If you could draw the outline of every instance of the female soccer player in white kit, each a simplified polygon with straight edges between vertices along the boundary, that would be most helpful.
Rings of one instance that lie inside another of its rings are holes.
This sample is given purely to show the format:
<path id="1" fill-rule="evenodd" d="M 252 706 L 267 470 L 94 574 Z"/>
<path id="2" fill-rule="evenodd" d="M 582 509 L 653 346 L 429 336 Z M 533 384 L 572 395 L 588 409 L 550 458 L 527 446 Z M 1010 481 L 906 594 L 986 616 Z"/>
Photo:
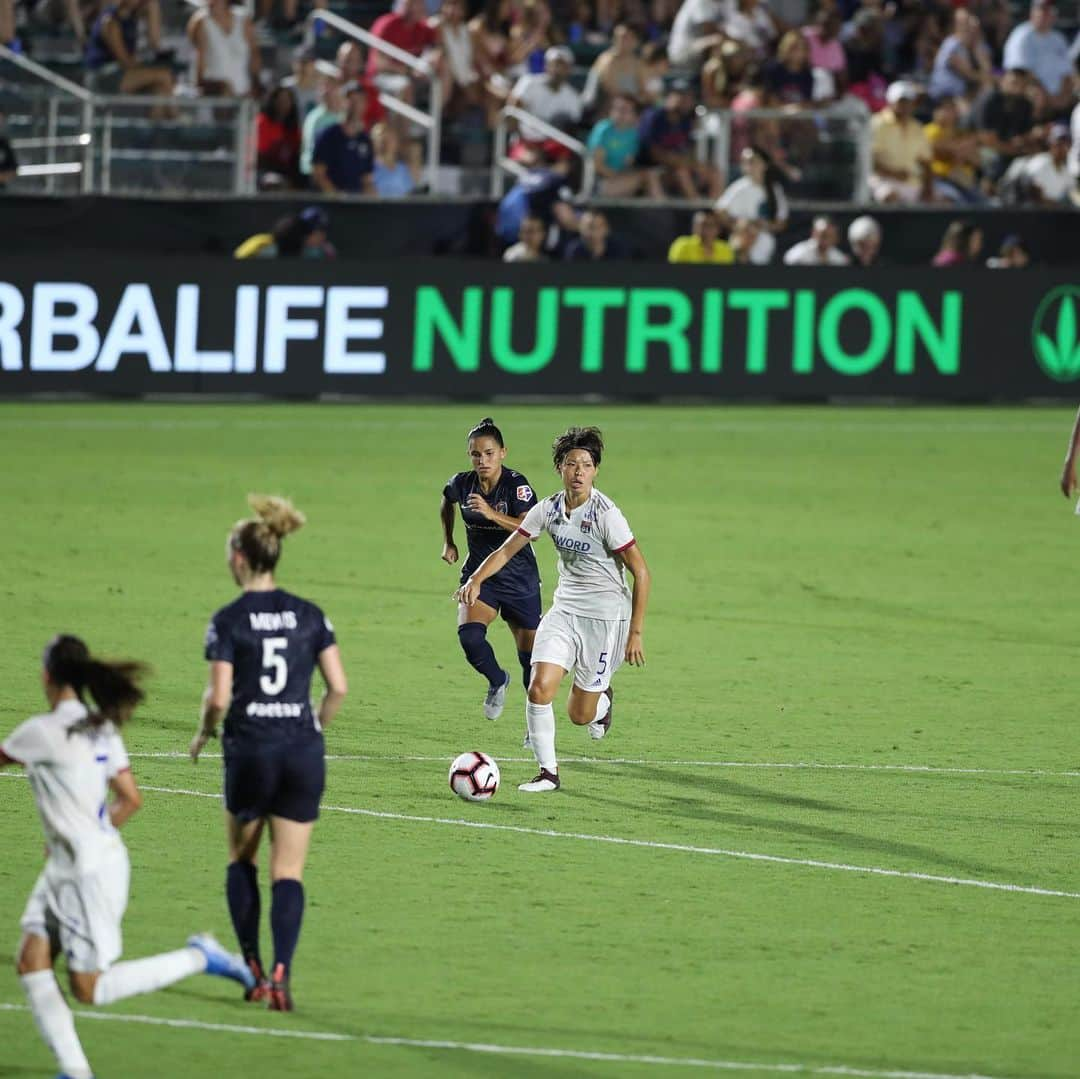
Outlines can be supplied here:
<path id="1" fill-rule="evenodd" d="M 142 805 L 119 730 L 144 695 L 137 682 L 145 668 L 134 662 L 107 663 L 92 657 L 82 639 L 62 634 L 49 643 L 43 658 L 42 682 L 51 711 L 24 721 L 0 744 L 0 765 L 24 765 L 46 835 L 48 857 L 23 913 L 17 970 L 40 1034 L 58 1060 L 62 1079 L 93 1079 L 73 1019 L 53 971 L 54 955 L 64 952 L 72 993 L 81 1003 L 103 1005 L 164 987 L 196 973 L 218 974 L 251 986 L 254 980 L 240 957 L 228 954 L 209 936 L 190 937 L 185 948 L 143 959 L 117 963 L 121 953 L 121 922 L 127 902 L 130 869 L 127 851 L 117 829 Z M 98 710 L 92 712 L 82 700 L 87 690 Z"/>
<path id="2" fill-rule="evenodd" d="M 551 535 L 559 555 L 559 578 L 551 609 L 544 615 L 534 641 L 526 718 L 530 745 L 541 769 L 538 776 L 518 788 L 528 792 L 547 792 L 560 788 L 555 748 L 555 722 L 552 702 L 565 675 L 573 670 L 574 680 L 568 703 L 569 718 L 578 726 L 588 726 L 593 738 L 603 738 L 612 720 L 612 677 L 623 661 L 644 666 L 643 628 L 651 581 L 649 571 L 623 512 L 593 486 L 603 449 L 602 433 L 594 427 L 568 429 L 553 445 L 553 462 L 565 489 L 534 505 L 516 531 L 478 567 L 457 593 L 460 603 L 473 604 L 484 581 L 500 570 L 524 545 L 546 531 Z M 625 581 L 624 566 L 634 577 L 632 594 Z"/>

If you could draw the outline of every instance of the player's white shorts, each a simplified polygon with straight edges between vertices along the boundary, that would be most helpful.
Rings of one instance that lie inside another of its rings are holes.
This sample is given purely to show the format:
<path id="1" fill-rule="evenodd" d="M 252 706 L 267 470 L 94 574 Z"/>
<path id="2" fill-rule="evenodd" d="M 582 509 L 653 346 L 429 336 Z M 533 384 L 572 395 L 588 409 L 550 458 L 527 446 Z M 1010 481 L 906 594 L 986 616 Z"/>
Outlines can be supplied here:
<path id="1" fill-rule="evenodd" d="M 122 955 L 121 923 L 127 905 L 130 871 L 126 849 L 121 848 L 112 858 L 93 873 L 67 876 L 47 869 L 41 873 L 28 900 L 21 922 L 22 931 L 47 938 L 65 954 L 69 970 L 84 973 L 104 971 Z"/>
<path id="2" fill-rule="evenodd" d="M 556 664 L 574 675 L 574 683 L 578 688 L 591 692 L 600 693 L 607 689 L 614 674 L 623 662 L 628 639 L 629 620 L 611 620 L 595 619 L 567 613 L 554 608 L 544 614 L 534 640 L 532 655 L 532 663 L 544 662 Z"/>

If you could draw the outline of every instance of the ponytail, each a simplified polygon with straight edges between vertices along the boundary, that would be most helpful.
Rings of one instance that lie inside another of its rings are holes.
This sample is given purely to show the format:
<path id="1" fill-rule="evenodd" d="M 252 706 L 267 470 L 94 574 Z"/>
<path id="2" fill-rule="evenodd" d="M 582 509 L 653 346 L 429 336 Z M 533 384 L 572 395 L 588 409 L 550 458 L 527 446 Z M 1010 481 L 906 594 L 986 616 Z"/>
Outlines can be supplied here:
<path id="1" fill-rule="evenodd" d="M 306 517 L 288 499 L 278 496 L 252 494 L 248 496 L 249 505 L 256 514 L 254 518 L 241 521 L 235 526 L 230 537 L 230 546 L 244 555 L 252 571 L 256 573 L 273 571 L 281 555 L 281 541 L 284 536 L 296 531 L 306 523 Z"/>
<path id="2" fill-rule="evenodd" d="M 70 687 L 82 701 L 84 692 L 88 692 L 98 711 L 92 711 L 85 722 L 92 727 L 101 727 L 107 720 L 118 726 L 127 722 L 135 709 L 146 697 L 138 682 L 150 671 L 146 664 L 136 661 L 105 661 L 92 656 L 83 640 L 72 635 L 59 635 L 50 642 L 44 653 L 43 664 L 50 680 L 54 685 Z"/>

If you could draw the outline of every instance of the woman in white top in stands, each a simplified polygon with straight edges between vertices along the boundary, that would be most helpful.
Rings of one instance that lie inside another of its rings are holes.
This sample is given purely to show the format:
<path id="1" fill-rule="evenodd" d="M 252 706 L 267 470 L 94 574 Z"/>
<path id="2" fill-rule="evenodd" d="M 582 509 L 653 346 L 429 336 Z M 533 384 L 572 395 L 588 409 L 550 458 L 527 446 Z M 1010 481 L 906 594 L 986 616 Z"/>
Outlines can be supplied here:
<path id="1" fill-rule="evenodd" d="M 188 22 L 187 34 L 194 48 L 192 81 L 205 95 L 230 97 L 260 96 L 259 75 L 260 59 L 252 25 L 245 8 L 229 6 L 228 0 L 209 0 L 207 6 L 194 13 Z"/>
<path id="2" fill-rule="evenodd" d="M 782 186 L 769 176 L 769 163 L 764 153 L 756 147 L 746 147 L 739 156 L 743 175 L 728 186 L 714 205 L 725 228 L 730 230 L 736 220 L 754 220 L 759 227 L 758 237 L 750 253 L 750 259 L 753 264 L 766 264 L 771 260 L 776 248 L 775 235 L 787 228 L 789 213 L 788 204 Z"/>
<path id="3" fill-rule="evenodd" d="M 0 745 L 0 765 L 24 765 L 46 837 L 47 858 L 21 919 L 22 937 L 16 961 L 18 973 L 38 1030 L 58 1061 L 64 1079 L 92 1079 L 91 1070 L 53 969 L 54 956 L 64 953 L 72 993 L 79 1002 L 99 1006 L 158 989 L 200 972 L 232 978 L 249 988 L 255 981 L 240 957 L 225 952 L 210 936 L 192 936 L 184 948 L 138 960 L 121 962 L 121 922 L 128 899 L 129 859 L 118 829 L 142 805 L 119 729 L 145 695 L 137 683 L 145 668 L 136 662 L 104 662 L 91 656 L 83 640 L 64 634 L 51 640 L 43 656 L 42 685 L 51 710 L 21 723 Z M 84 693 L 89 693 L 94 711 L 83 700 Z"/>
<path id="4" fill-rule="evenodd" d="M 572 428 L 559 437 L 553 445 L 553 459 L 564 489 L 534 505 L 515 532 L 481 563 L 455 595 L 462 604 L 475 604 L 483 582 L 495 574 L 530 541 L 546 531 L 551 535 L 559 556 L 559 578 L 552 604 L 535 635 L 527 708 L 528 742 L 541 768 L 538 775 L 518 788 L 527 792 L 551 792 L 561 786 L 555 752 L 555 721 L 552 702 L 565 675 L 572 670 L 574 677 L 567 709 L 574 725 L 587 726 L 593 739 L 604 738 L 612 722 L 612 677 L 623 662 L 644 666 L 643 627 L 651 583 L 650 573 L 625 516 L 613 502 L 593 487 L 603 448 L 602 434 L 596 427 Z M 627 586 L 623 569 L 629 569 L 634 579 L 633 592 Z"/>

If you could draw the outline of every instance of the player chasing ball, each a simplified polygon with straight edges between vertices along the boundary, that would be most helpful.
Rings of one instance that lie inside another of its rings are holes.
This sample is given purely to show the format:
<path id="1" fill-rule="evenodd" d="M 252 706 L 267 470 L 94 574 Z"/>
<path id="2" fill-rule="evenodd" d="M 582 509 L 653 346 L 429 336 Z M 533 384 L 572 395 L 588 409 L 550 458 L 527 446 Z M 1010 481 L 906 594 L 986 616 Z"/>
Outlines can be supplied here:
<path id="1" fill-rule="evenodd" d="M 509 532 L 515 532 L 537 500 L 525 476 L 503 465 L 507 454 L 501 431 L 488 416 L 468 432 L 468 453 L 474 468 L 454 474 L 444 487 L 440 511 L 444 539 L 442 559 L 453 566 L 458 560 L 458 549 L 454 541 L 454 504 L 460 504 L 469 552 L 460 577 L 463 584 L 487 556 L 500 547 Z M 469 603 L 458 604 L 458 638 L 467 660 L 489 683 L 483 707 L 485 717 L 493 721 L 502 714 L 511 677 L 499 664 L 487 636 L 487 628 L 500 613 L 514 637 L 525 688 L 529 687 L 535 632 L 541 617 L 540 579 L 534 554 L 528 547 L 509 560 L 497 575 L 493 573 Z"/>
<path id="2" fill-rule="evenodd" d="M 289 975 L 304 912 L 303 870 L 325 783 L 324 733 L 345 699 L 347 685 L 333 628 L 318 606 L 278 588 L 273 577 L 284 537 L 304 525 L 305 517 L 284 498 L 248 496 L 256 517 L 238 522 L 228 536 L 226 561 L 243 595 L 214 615 L 207 630 L 205 658 L 210 661 L 209 684 L 203 696 L 199 728 L 188 750 L 195 761 L 224 719 L 222 742 L 225 770 L 225 810 L 229 860 L 226 879 L 227 902 L 243 958 L 253 978 L 245 998 L 268 1003 L 270 1010 L 293 1011 Z M 271 927 L 275 956 L 269 979 L 265 974 L 259 947 L 261 903 L 257 875 L 257 853 L 265 824 L 270 823 Z M 317 665 L 327 686 L 316 715 L 310 703 L 311 678 Z"/>
<path id="3" fill-rule="evenodd" d="M 229 955 L 208 935 L 190 937 L 185 948 L 133 961 L 117 962 L 122 952 L 121 925 L 128 899 L 130 863 L 118 829 L 140 808 L 141 798 L 119 730 L 145 696 L 138 683 L 147 668 L 135 661 L 108 663 L 92 657 L 83 640 L 64 634 L 51 640 L 43 656 L 42 684 L 51 711 L 25 720 L 0 745 L 0 765 L 24 765 L 45 833 L 48 858 L 30 896 L 21 921 L 22 937 L 17 956 L 18 973 L 39 1033 L 56 1058 L 64 1079 L 92 1079 L 91 1069 L 52 966 L 58 954 L 65 954 L 71 990 L 78 1002 L 100 1006 L 160 989 L 199 972 L 228 977 L 250 988 L 255 982 L 240 956 Z M 84 701 L 87 692 L 97 708 L 92 712 Z"/>
<path id="4" fill-rule="evenodd" d="M 560 788 L 555 746 L 555 719 L 552 703 L 564 676 L 573 670 L 574 679 L 567 706 L 573 724 L 588 727 L 591 737 L 604 738 L 613 721 L 611 679 L 623 661 L 644 666 L 643 628 L 651 581 L 649 570 L 622 511 L 593 486 L 603 451 L 602 433 L 595 427 L 571 428 L 553 443 L 553 461 L 564 488 L 531 508 L 515 532 L 477 567 L 456 594 L 466 608 L 475 603 L 487 581 L 542 532 L 550 533 L 558 553 L 558 582 L 551 607 L 540 624 L 534 640 L 526 714 L 529 742 L 540 768 L 538 775 L 518 788 L 527 792 L 548 792 Z M 632 594 L 626 583 L 624 569 L 629 569 L 634 579 Z"/>

